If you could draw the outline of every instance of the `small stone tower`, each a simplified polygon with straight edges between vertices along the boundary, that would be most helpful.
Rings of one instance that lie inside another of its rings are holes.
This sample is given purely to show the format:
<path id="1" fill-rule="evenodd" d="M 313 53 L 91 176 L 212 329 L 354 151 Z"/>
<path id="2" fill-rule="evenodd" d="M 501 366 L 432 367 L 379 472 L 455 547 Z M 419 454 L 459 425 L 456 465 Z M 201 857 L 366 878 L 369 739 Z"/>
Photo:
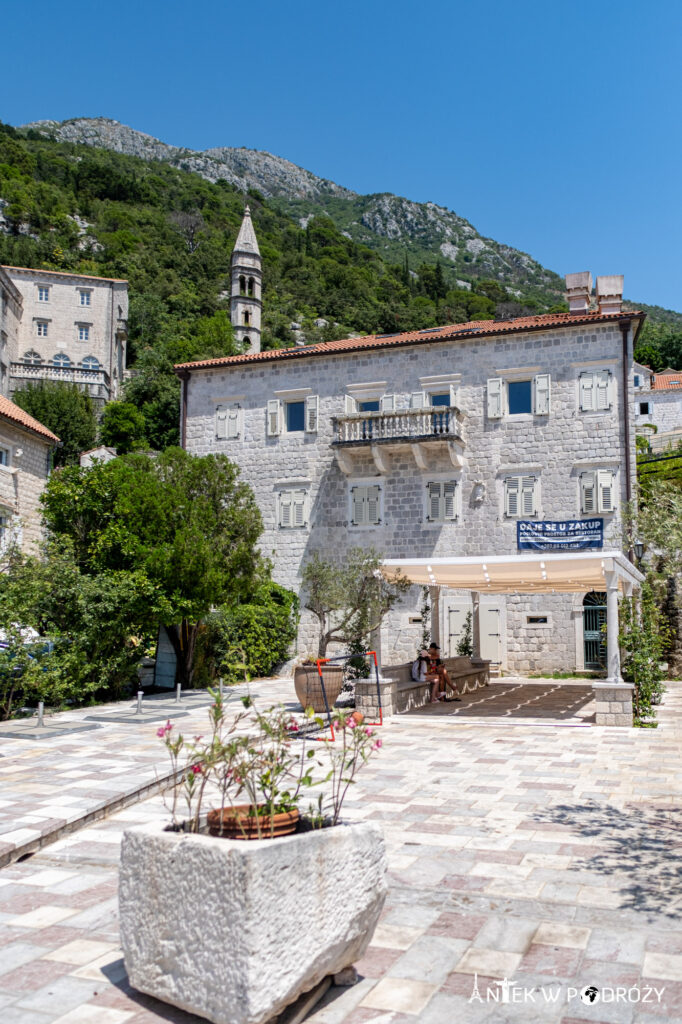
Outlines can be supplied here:
<path id="1" fill-rule="evenodd" d="M 231 258 L 231 285 L 230 314 L 236 340 L 244 343 L 246 351 L 257 352 L 261 351 L 262 263 L 259 248 L 251 218 L 249 206 L 247 204 L 244 216 Z"/>

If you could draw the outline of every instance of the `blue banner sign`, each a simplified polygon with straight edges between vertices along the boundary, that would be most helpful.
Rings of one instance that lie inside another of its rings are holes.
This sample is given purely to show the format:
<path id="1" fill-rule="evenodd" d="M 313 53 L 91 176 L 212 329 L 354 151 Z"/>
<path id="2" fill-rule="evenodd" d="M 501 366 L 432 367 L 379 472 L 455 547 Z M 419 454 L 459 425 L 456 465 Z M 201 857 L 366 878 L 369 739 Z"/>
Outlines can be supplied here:
<path id="1" fill-rule="evenodd" d="M 590 519 L 561 521 L 528 521 L 520 520 L 517 524 L 517 545 L 519 550 L 528 549 L 546 551 L 568 549 L 603 548 L 603 518 Z"/>

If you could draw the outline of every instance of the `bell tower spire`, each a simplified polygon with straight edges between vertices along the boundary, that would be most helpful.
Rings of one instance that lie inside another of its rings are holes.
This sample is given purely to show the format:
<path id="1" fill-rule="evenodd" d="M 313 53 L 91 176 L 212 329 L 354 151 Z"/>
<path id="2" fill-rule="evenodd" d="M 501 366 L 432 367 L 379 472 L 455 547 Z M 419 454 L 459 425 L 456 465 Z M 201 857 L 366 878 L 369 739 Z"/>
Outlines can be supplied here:
<path id="1" fill-rule="evenodd" d="M 237 341 L 244 344 L 247 351 L 256 352 L 261 351 L 262 263 L 259 247 L 251 218 L 250 209 L 247 205 L 231 258 L 231 289 L 230 310 L 231 320 Z"/>

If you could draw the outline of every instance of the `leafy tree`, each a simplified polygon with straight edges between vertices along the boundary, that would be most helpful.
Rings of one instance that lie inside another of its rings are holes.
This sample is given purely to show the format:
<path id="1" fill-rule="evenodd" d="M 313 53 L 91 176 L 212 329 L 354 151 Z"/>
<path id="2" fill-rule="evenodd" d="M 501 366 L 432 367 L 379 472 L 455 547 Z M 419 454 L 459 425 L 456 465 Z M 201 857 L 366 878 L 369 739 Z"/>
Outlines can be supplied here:
<path id="1" fill-rule="evenodd" d="M 54 466 L 77 465 L 80 453 L 93 447 L 95 443 L 97 426 L 92 402 L 89 395 L 74 384 L 58 381 L 44 380 L 29 384 L 14 394 L 13 401 L 40 422 L 60 438 L 61 444 L 54 453 Z"/>
<path id="2" fill-rule="evenodd" d="M 177 681 L 185 686 L 192 686 L 196 643 L 200 625 L 213 607 L 243 603 L 267 572 L 255 545 L 262 530 L 261 518 L 250 488 L 238 479 L 239 471 L 224 455 L 195 457 L 178 448 L 171 448 L 156 457 L 135 453 L 87 469 L 69 467 L 51 476 L 42 498 L 45 520 L 52 534 L 70 538 L 77 563 L 86 575 L 123 571 L 142 573 L 155 588 L 157 617 L 166 627 L 177 658 Z"/>
<path id="3" fill-rule="evenodd" d="M 146 418 L 134 403 L 125 401 L 114 401 L 105 406 L 100 423 L 100 438 L 103 444 L 114 447 L 118 454 L 125 454 L 143 445 L 146 439 Z"/>
<path id="4" fill-rule="evenodd" d="M 148 347 L 142 353 L 136 364 L 135 372 L 124 384 L 125 401 L 136 406 L 143 415 L 145 423 L 144 434 L 151 448 L 158 451 L 179 444 L 180 383 L 173 370 L 172 362 L 160 351 Z"/>
<path id="5" fill-rule="evenodd" d="M 324 559 L 316 552 L 303 567 L 302 577 L 305 590 L 304 607 L 315 615 L 319 623 L 318 657 L 324 658 L 329 644 L 336 643 L 357 647 L 358 640 L 368 643 L 373 632 L 378 629 L 384 617 L 412 585 L 404 576 L 397 574 L 389 580 L 380 572 L 381 558 L 375 550 L 355 548 L 348 552 L 341 564 Z"/>

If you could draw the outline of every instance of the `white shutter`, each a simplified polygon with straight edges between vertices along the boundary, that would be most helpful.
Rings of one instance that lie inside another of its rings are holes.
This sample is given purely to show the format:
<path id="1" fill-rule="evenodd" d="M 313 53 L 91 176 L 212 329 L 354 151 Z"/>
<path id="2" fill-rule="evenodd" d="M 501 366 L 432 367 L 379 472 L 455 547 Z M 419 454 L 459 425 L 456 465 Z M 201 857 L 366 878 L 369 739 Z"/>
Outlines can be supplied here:
<path id="1" fill-rule="evenodd" d="M 366 524 L 366 516 L 367 504 L 366 500 L 367 488 L 360 486 L 354 486 L 351 490 L 352 524 L 358 526 Z"/>
<path id="2" fill-rule="evenodd" d="M 225 406 L 220 405 L 216 407 L 215 420 L 215 428 L 216 438 L 222 440 L 227 438 L 227 410 Z"/>
<path id="3" fill-rule="evenodd" d="M 227 411 L 227 439 L 235 439 L 239 437 L 240 429 L 240 409 L 239 405 L 234 405 Z"/>
<path id="4" fill-rule="evenodd" d="M 280 526 L 284 528 L 290 528 L 293 522 L 292 495 L 290 492 L 280 493 Z"/>
<path id="5" fill-rule="evenodd" d="M 280 434 L 280 403 L 278 399 L 268 400 L 267 407 L 267 436 L 276 436 Z"/>
<path id="6" fill-rule="evenodd" d="M 418 409 L 422 409 L 426 407 L 426 397 L 423 391 L 419 391 L 411 394 L 410 403 L 411 408 Z"/>
<path id="7" fill-rule="evenodd" d="M 380 487 L 377 485 L 367 487 L 367 499 L 366 503 L 367 509 L 367 522 L 374 525 L 380 524 Z"/>
<path id="8" fill-rule="evenodd" d="M 598 410 L 608 410 L 611 406 L 611 375 L 609 371 L 600 371 L 595 375 L 596 381 L 596 401 L 595 408 Z"/>
<path id="9" fill-rule="evenodd" d="M 318 428 L 319 410 L 319 397 L 316 395 L 308 395 L 305 400 L 305 430 L 308 432 L 317 432 Z"/>
<path id="10" fill-rule="evenodd" d="M 521 477 L 521 514 L 524 516 L 532 516 L 536 514 L 536 490 L 537 480 L 533 477 Z"/>
<path id="11" fill-rule="evenodd" d="M 584 514 L 594 514 L 597 510 L 596 497 L 595 472 L 583 472 L 580 477 L 581 501 L 581 512 Z"/>
<path id="12" fill-rule="evenodd" d="M 614 474 L 610 471 L 599 471 L 597 475 L 599 499 L 599 511 L 604 512 L 612 512 L 614 509 Z"/>
<path id="13" fill-rule="evenodd" d="M 386 394 L 380 398 L 380 410 L 383 412 L 391 412 L 395 411 L 396 405 L 395 406 L 396 396 L 392 394 Z"/>
<path id="14" fill-rule="evenodd" d="M 429 521 L 436 522 L 442 520 L 443 516 L 442 511 L 442 502 L 441 498 L 442 490 L 442 485 L 437 482 L 429 482 L 427 486 L 428 512 L 428 517 Z"/>
<path id="15" fill-rule="evenodd" d="M 443 518 L 447 521 L 454 521 L 456 518 L 456 481 L 452 481 L 443 483 Z"/>
<path id="16" fill-rule="evenodd" d="M 537 374 L 534 379 L 534 396 L 535 402 L 534 413 L 537 415 L 548 415 L 550 412 L 550 394 L 551 382 L 549 374 Z"/>
<path id="17" fill-rule="evenodd" d="M 493 378 L 487 380 L 487 414 L 489 419 L 501 418 L 503 414 L 502 400 L 503 396 L 502 387 L 503 382 L 501 378 Z"/>
<path id="18" fill-rule="evenodd" d="M 292 495 L 292 525 L 295 527 L 303 527 L 305 524 L 305 502 L 306 496 L 305 491 L 295 491 Z"/>
<path id="19" fill-rule="evenodd" d="M 517 517 L 519 514 L 519 478 L 515 477 L 510 477 L 505 479 L 505 509 L 507 517 Z"/>
<path id="20" fill-rule="evenodd" d="M 595 375 L 590 372 L 581 373 L 579 380 L 580 402 L 580 409 L 583 411 L 592 411 L 596 408 L 595 393 Z"/>
<path id="21" fill-rule="evenodd" d="M 356 401 L 353 396 L 346 394 L 345 397 L 345 413 L 349 415 L 357 412 L 357 405 Z"/>
<path id="22" fill-rule="evenodd" d="M 450 399 L 449 397 L 450 406 L 456 406 L 457 402 L 457 390 L 455 385 L 450 384 L 449 389 Z"/>

